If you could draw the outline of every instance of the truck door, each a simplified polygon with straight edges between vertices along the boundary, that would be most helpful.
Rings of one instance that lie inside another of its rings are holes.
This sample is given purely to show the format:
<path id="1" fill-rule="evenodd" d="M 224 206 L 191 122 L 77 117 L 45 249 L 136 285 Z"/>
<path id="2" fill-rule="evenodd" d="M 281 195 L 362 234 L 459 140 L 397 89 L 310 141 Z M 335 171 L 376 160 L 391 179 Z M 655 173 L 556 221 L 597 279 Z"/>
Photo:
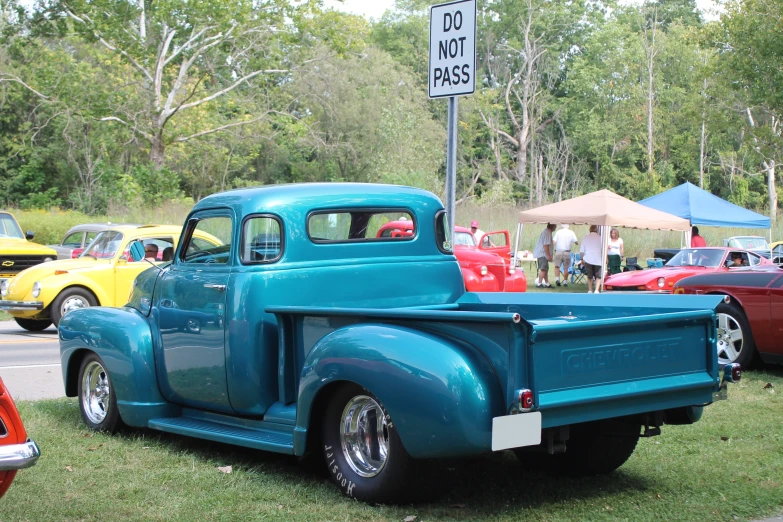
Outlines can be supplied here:
<path id="1" fill-rule="evenodd" d="M 229 210 L 212 210 L 196 214 L 188 221 L 182 241 L 170 268 L 157 283 L 154 308 L 159 324 L 161 342 L 156 351 L 159 384 L 164 396 L 172 402 L 200 408 L 231 412 L 226 379 L 225 334 L 226 289 L 231 271 L 232 233 L 233 228 L 232 215 Z"/>

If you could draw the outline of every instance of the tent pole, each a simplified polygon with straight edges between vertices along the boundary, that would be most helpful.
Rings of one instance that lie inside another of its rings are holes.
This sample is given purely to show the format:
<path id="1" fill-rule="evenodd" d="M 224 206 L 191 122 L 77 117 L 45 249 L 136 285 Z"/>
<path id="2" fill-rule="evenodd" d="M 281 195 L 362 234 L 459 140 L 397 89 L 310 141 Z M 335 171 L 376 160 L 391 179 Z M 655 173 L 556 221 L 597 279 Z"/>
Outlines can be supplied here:
<path id="1" fill-rule="evenodd" d="M 606 275 L 607 262 L 608 250 L 608 242 L 610 227 L 607 225 L 601 225 L 602 245 L 601 275 L 596 281 L 596 290 L 603 291 L 603 282 Z"/>
<path id="2" fill-rule="evenodd" d="M 522 224 L 518 222 L 517 225 L 516 238 L 513 252 L 512 253 L 512 266 L 517 267 L 517 258 L 520 238 L 521 234 Z"/>

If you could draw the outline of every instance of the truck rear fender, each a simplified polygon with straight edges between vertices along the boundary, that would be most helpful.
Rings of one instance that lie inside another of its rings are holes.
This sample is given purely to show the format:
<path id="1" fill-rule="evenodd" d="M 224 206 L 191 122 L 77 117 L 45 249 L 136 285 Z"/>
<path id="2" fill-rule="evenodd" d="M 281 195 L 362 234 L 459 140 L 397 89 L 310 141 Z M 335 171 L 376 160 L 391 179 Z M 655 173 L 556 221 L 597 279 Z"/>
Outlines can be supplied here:
<path id="1" fill-rule="evenodd" d="M 159 391 L 156 377 L 151 330 L 146 318 L 134 308 L 91 307 L 71 311 L 61 319 L 59 330 L 62 370 L 66 395 L 72 397 L 77 395 L 80 364 L 84 357 L 91 352 L 100 356 L 109 372 L 121 418 L 127 425 L 144 427 L 150 418 L 178 415 L 178 408 L 164 400 Z"/>
<path id="2" fill-rule="evenodd" d="M 491 446 L 492 417 L 504 414 L 503 399 L 499 381 L 488 361 L 476 350 L 457 340 L 401 326 L 385 324 L 359 324 L 336 330 L 317 342 L 306 356 L 302 372 L 298 395 L 295 443 L 295 453 L 304 455 L 308 430 L 319 430 L 320 415 L 328 401 L 328 395 L 342 382 L 353 382 L 365 388 L 378 398 L 388 412 L 406 450 L 415 458 L 434 458 L 442 456 L 467 455 L 483 452 Z"/>

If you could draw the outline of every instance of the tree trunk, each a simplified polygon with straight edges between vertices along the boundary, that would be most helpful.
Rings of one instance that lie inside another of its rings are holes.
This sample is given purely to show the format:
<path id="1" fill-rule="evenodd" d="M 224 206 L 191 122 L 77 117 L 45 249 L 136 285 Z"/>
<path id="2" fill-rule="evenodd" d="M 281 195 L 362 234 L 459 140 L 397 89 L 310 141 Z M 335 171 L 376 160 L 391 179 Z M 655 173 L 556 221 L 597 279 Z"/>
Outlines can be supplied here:
<path id="1" fill-rule="evenodd" d="M 772 225 L 775 223 L 776 217 L 778 201 L 777 197 L 775 173 L 776 173 L 776 162 L 773 160 L 763 162 L 765 168 L 767 172 L 767 177 L 769 200 L 769 206 L 770 208 L 769 213 Z"/>
<path id="2" fill-rule="evenodd" d="M 150 153 L 150 160 L 153 166 L 156 171 L 162 169 L 165 165 L 165 144 L 163 136 L 159 133 L 154 136 L 151 142 Z"/>

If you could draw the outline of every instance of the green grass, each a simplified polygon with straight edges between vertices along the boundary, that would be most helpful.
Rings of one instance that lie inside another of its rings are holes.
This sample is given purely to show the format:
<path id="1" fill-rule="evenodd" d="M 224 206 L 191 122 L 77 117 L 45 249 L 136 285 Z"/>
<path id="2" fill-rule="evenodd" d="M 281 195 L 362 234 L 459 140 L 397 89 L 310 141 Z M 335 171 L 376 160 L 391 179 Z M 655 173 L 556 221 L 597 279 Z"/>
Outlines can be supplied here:
<path id="1" fill-rule="evenodd" d="M 609 476 L 584 479 L 558 479 L 524 471 L 509 451 L 457 463 L 446 472 L 454 482 L 446 496 L 425 504 L 402 506 L 370 506 L 342 497 L 324 476 L 292 458 L 145 430 L 133 430 L 114 436 L 91 434 L 81 421 L 75 399 L 19 403 L 29 434 L 41 445 L 43 455 L 36 467 L 23 471 L 0 504 L 1 521 L 197 520 L 400 521 L 413 514 L 419 521 L 473 520 L 478 521 L 553 520 L 747 520 L 779 513 L 783 508 L 783 433 L 780 428 L 780 413 L 783 409 L 783 372 L 772 367 L 765 372 L 746 372 L 742 382 L 731 387 L 729 400 L 707 407 L 703 420 L 692 426 L 664 426 L 663 436 L 641 440 L 636 452 L 624 466 Z M 218 466 L 234 466 L 230 475 L 219 472 Z M 763 388 L 769 381 L 776 393 Z"/>

